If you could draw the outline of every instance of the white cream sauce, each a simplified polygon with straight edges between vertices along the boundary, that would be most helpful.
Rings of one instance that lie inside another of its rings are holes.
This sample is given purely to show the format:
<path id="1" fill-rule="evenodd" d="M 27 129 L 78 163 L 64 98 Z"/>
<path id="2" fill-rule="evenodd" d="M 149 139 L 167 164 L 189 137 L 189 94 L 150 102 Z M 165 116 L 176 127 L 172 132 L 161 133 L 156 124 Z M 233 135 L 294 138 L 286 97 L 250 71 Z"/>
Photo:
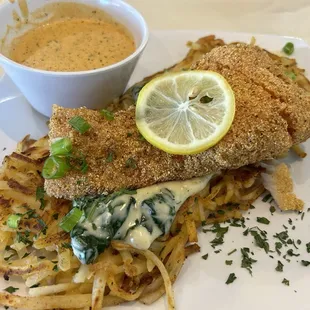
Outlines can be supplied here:
<path id="1" fill-rule="evenodd" d="M 153 241 L 159 237 L 168 233 L 177 212 L 186 199 L 202 191 L 208 183 L 213 175 L 184 181 L 177 181 L 167 182 L 136 190 L 136 194 L 122 194 L 117 196 L 109 201 L 101 202 L 94 208 L 94 212 L 90 219 L 89 215 L 84 217 L 77 226 L 80 231 L 78 237 L 73 231 L 71 234 L 73 250 L 75 254 L 82 262 L 87 263 L 93 260 L 95 256 L 100 253 L 99 247 L 88 247 L 89 241 L 95 239 L 101 241 L 114 239 L 119 240 L 123 240 L 127 243 L 138 249 L 146 250 L 150 247 Z M 82 234 L 83 242 L 77 241 Z"/>

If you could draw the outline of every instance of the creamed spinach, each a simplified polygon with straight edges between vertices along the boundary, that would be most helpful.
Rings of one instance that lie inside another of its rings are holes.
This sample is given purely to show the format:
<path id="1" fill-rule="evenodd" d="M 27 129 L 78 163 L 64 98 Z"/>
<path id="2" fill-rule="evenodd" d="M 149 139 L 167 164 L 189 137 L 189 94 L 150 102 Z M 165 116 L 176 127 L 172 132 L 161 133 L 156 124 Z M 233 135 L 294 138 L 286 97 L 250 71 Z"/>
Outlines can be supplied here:
<path id="1" fill-rule="evenodd" d="M 160 236 L 168 233 L 177 211 L 187 198 L 197 193 L 203 189 L 211 178 L 210 176 L 184 181 L 167 182 L 140 189 L 136 191 L 122 190 L 109 195 L 91 196 L 86 196 L 73 201 L 73 207 L 78 208 L 83 211 L 83 215 L 71 232 L 71 242 L 74 253 L 83 264 L 88 264 L 93 262 L 110 244 L 112 239 L 117 240 L 122 240 L 136 248 L 143 249 L 148 249 L 153 241 Z"/>

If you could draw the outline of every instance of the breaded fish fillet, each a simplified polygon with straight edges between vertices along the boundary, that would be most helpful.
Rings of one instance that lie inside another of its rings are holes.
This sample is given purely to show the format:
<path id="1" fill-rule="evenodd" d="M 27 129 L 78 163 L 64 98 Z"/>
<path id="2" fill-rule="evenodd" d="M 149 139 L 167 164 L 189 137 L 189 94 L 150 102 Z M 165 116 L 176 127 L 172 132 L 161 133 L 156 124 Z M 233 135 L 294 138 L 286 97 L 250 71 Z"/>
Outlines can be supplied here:
<path id="1" fill-rule="evenodd" d="M 68 137 L 72 140 L 74 148 L 85 154 L 89 169 L 85 175 L 75 171 L 69 172 L 64 178 L 53 180 L 46 180 L 45 187 L 48 195 L 70 199 L 88 194 L 97 194 L 106 191 L 110 192 L 122 188 L 140 188 L 156 183 L 172 180 L 182 180 L 204 175 L 224 169 L 231 169 L 273 158 L 288 151 L 291 146 L 307 139 L 310 135 L 310 97 L 308 92 L 285 75 L 285 69 L 280 63 L 273 60 L 262 49 L 244 44 L 235 44 L 216 48 L 204 56 L 192 69 L 216 70 L 227 79 L 235 93 L 236 101 L 236 113 L 231 129 L 227 134 L 217 145 L 202 153 L 190 156 L 177 156 L 168 154 L 154 147 L 141 138 L 135 124 L 135 112 L 134 108 L 116 113 L 114 121 L 108 121 L 103 118 L 100 113 L 85 108 L 75 109 L 66 109 L 54 105 L 53 115 L 50 122 L 50 139 L 61 137 Z M 92 127 L 87 133 L 82 135 L 73 129 L 68 122 L 74 115 L 80 115 L 89 122 Z M 113 161 L 106 160 L 112 153 Z"/>

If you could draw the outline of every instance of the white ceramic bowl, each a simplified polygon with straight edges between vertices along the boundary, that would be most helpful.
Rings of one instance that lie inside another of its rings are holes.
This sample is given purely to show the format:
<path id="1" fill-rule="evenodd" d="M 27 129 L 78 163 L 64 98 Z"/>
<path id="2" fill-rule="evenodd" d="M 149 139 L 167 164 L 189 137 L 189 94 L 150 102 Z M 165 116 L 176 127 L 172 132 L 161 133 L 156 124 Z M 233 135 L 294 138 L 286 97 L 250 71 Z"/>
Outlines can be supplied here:
<path id="1" fill-rule="evenodd" d="M 82 3 L 102 9 L 108 13 L 116 20 L 128 28 L 134 38 L 136 46 L 135 52 L 125 59 L 115 64 L 94 70 L 74 72 L 57 72 L 34 69 L 17 63 L 0 54 L 0 64 L 8 75 L 22 92 L 34 109 L 46 116 L 51 116 L 52 108 L 53 103 L 66 107 L 75 108 L 83 106 L 93 109 L 98 109 L 102 108 L 114 98 L 122 94 L 135 67 L 137 62 L 147 43 L 148 39 L 148 31 L 146 23 L 144 19 L 139 12 L 129 5 L 120 0 L 70 0 L 33 0 L 28 2 L 29 11 L 31 12 L 51 2 L 73 2 Z M 7 25 L 14 25 L 13 14 L 14 10 L 21 12 L 17 1 L 11 3 L 7 0 L 4 4 L 0 5 L 0 38 L 3 38 L 7 30 Z"/>

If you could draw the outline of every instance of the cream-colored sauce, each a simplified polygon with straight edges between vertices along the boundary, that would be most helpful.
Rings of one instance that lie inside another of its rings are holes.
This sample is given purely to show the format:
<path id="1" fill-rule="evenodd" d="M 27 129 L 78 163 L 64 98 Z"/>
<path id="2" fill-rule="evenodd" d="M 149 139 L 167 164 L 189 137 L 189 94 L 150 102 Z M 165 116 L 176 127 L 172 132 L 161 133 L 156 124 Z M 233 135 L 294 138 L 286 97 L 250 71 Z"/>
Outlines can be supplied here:
<path id="1" fill-rule="evenodd" d="M 70 233 L 73 252 L 83 264 L 88 264 L 93 262 L 104 249 L 108 247 L 112 239 L 122 240 L 136 248 L 145 250 L 149 248 L 155 239 L 168 233 L 178 210 L 187 198 L 203 190 L 211 179 L 212 175 L 185 181 L 179 181 L 167 182 L 144 188 L 133 191 L 127 190 L 114 193 L 110 195 L 104 195 L 96 197 L 87 196 L 76 199 L 73 203 L 73 207 L 83 209 L 83 214 L 81 218 Z"/>
<path id="2" fill-rule="evenodd" d="M 112 19 L 109 15 L 104 12 L 84 5 L 72 3 L 59 3 L 53 6 L 51 4 L 45 9 L 32 13 L 32 18 L 37 18 L 48 17 L 45 21 L 35 25 L 35 27 L 22 35 L 14 39 L 11 44 L 8 57 L 17 62 L 30 67 L 51 71 L 82 71 L 95 69 L 107 66 L 120 61 L 124 59 L 134 52 L 135 48 L 135 44 L 132 36 L 126 28 Z M 28 13 L 25 7 L 22 14 L 24 18 Z M 20 7 L 24 1 L 20 0 Z"/>
<path id="3" fill-rule="evenodd" d="M 209 176 L 183 181 L 174 181 L 162 183 L 137 190 L 137 193 L 132 195 L 124 195 L 117 197 L 113 203 L 113 205 L 128 205 L 130 199 L 135 198 L 135 206 L 130 211 L 124 223 L 116 233 L 113 239 L 124 239 L 126 243 L 130 244 L 134 247 L 140 249 L 148 249 L 153 241 L 160 236 L 168 232 L 175 215 L 171 216 L 169 213 L 172 206 L 176 213 L 187 198 L 201 191 L 207 184 L 213 175 L 207 175 Z M 162 222 L 167 222 L 167 227 L 165 227 L 165 231 L 160 230 L 158 226 L 152 224 L 152 234 L 146 228 L 141 225 L 135 225 L 136 221 L 141 221 L 142 213 L 142 205 L 144 201 L 155 196 L 157 194 L 163 193 L 166 189 L 171 192 L 173 198 L 171 200 L 169 205 L 158 201 L 155 203 L 155 207 L 158 219 Z M 111 213 L 104 213 L 95 219 L 94 223 L 99 227 L 103 223 L 108 223 L 111 217 Z M 100 235 L 100 230 L 95 230 L 91 229 L 91 223 L 85 223 L 84 227 L 92 234 L 98 238 Z M 168 219 L 171 217 L 171 221 L 167 221 Z M 134 226 L 136 228 L 129 229 Z"/>

